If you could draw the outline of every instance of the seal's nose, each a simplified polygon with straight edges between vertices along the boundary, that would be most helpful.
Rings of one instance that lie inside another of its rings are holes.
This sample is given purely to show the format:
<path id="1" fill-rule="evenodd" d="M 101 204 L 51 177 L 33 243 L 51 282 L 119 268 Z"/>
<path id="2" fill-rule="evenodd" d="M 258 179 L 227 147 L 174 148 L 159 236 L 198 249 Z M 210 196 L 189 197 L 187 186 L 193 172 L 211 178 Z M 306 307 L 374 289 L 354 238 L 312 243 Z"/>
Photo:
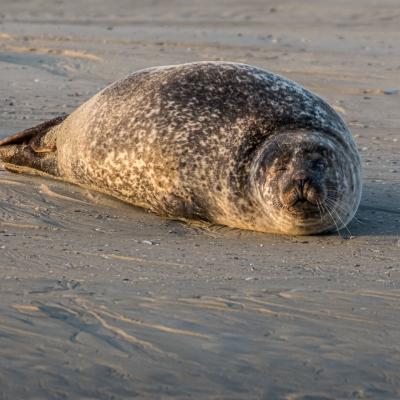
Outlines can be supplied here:
<path id="1" fill-rule="evenodd" d="M 302 201 L 306 200 L 306 191 L 308 184 L 310 180 L 305 171 L 299 171 L 294 174 L 293 179 L 294 185 L 296 189 L 298 197 L 298 200 Z"/>

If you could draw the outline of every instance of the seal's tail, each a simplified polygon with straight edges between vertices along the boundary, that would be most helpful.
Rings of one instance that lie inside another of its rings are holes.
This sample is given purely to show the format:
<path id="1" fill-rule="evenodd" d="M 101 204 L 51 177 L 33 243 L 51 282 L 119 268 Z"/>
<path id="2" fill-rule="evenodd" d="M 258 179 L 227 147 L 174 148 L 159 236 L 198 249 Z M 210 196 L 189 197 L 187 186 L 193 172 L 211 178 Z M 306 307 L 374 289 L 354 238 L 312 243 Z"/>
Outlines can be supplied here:
<path id="1" fill-rule="evenodd" d="M 32 170 L 42 171 L 44 173 L 57 176 L 58 172 L 56 157 L 56 136 L 51 134 L 51 129 L 61 123 L 68 116 L 61 116 L 45 122 L 33 127 L 17 133 L 4 139 L 0 140 L 0 158 L 4 163 L 5 168 L 13 172 L 33 172 Z"/>

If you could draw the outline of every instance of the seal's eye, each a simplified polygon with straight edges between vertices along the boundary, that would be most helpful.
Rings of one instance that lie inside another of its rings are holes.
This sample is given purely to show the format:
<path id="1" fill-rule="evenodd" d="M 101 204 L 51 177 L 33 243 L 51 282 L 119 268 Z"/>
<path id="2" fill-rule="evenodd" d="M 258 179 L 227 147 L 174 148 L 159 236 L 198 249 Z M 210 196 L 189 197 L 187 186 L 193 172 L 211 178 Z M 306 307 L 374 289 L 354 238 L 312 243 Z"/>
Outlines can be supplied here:
<path id="1" fill-rule="evenodd" d="M 283 165 L 279 165 L 275 167 L 275 172 L 283 172 L 287 170 L 287 166 Z"/>
<path id="2" fill-rule="evenodd" d="M 273 170 L 276 172 L 284 172 L 288 170 L 290 159 L 285 157 L 286 158 L 282 158 L 278 161 L 274 163 Z"/>
<path id="3" fill-rule="evenodd" d="M 313 163 L 313 168 L 324 169 L 325 169 L 327 165 L 325 160 L 321 158 L 320 158 L 313 160 L 312 165 Z"/>

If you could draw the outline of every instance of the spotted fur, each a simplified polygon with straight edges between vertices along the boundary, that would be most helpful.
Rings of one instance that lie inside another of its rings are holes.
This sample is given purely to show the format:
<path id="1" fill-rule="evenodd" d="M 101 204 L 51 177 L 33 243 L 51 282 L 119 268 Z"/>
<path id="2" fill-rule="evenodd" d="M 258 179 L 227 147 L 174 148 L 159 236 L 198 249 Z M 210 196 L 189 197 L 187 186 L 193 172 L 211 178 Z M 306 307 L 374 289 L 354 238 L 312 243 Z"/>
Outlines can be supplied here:
<path id="1" fill-rule="evenodd" d="M 301 220 L 283 208 L 277 195 L 283 188 L 273 164 L 287 156 L 287 168 L 295 170 L 303 146 L 315 147 L 318 155 L 321 151 L 317 146 L 323 144 L 327 150 L 326 162 L 330 164 L 329 175 L 335 175 L 329 182 L 337 188 L 342 224 L 346 224 L 353 216 L 358 206 L 361 190 L 359 155 L 350 133 L 342 120 L 326 102 L 297 84 L 282 77 L 249 65 L 224 62 L 199 62 L 187 64 L 159 67 L 139 71 L 107 87 L 81 106 L 50 132 L 56 143 L 57 174 L 67 181 L 87 185 L 160 214 L 177 217 L 207 220 L 235 227 L 261 231 L 294 234 L 318 233 L 332 229 L 334 225 L 327 213 Z M 273 157 L 274 146 L 291 150 L 279 154 L 278 160 Z"/>

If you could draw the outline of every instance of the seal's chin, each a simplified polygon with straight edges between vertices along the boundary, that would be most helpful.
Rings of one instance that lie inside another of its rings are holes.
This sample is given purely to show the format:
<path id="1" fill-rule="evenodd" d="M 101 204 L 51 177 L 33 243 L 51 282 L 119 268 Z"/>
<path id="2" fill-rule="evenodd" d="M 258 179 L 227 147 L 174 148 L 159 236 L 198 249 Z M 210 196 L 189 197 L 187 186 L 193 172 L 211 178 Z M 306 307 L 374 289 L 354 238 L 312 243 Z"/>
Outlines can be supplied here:
<path id="1" fill-rule="evenodd" d="M 325 231 L 330 227 L 331 223 L 330 218 L 326 216 L 325 212 L 326 208 L 322 202 L 320 203 L 321 198 L 314 197 L 311 201 L 305 198 L 297 199 L 288 204 L 281 202 L 277 206 L 277 210 L 279 217 L 279 227 L 282 232 L 293 235 L 306 235 L 320 233 Z"/>

